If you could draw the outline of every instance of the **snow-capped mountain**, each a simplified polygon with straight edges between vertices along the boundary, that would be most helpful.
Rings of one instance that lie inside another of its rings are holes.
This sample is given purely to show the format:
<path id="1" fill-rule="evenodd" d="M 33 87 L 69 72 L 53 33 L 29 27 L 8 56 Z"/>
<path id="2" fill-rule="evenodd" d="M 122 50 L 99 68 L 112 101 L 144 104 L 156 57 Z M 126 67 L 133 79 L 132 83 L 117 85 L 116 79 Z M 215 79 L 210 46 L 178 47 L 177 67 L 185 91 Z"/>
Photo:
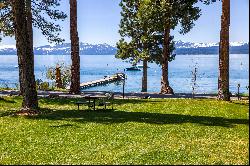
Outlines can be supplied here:
<path id="1" fill-rule="evenodd" d="M 116 48 L 109 45 L 105 43 L 106 44 L 96 44 L 80 43 L 79 48 L 81 56 L 82 55 L 111 55 L 116 53 Z M 34 49 L 34 53 L 38 55 L 50 54 L 50 55 L 54 54 L 58 55 L 59 54 L 66 55 L 70 54 L 71 50 L 71 46 L 70 43 L 63 43 L 65 44 L 61 44 L 53 46 L 48 45 L 44 46 L 36 47 Z"/>
<path id="2" fill-rule="evenodd" d="M 195 43 L 178 41 L 174 43 L 176 48 L 175 52 L 177 55 L 186 54 L 218 54 L 219 50 L 219 43 Z M 230 53 L 233 54 L 249 54 L 249 43 L 247 42 L 230 42 Z"/>
<path id="3" fill-rule="evenodd" d="M 196 43 L 186 42 L 180 41 L 176 41 L 175 43 L 175 47 L 178 48 L 195 48 L 210 47 L 218 47 L 219 45 L 219 43 Z M 245 42 L 230 42 L 230 46 L 232 47 L 237 46 L 242 46 L 249 43 Z"/>
<path id="4" fill-rule="evenodd" d="M 186 42 L 180 41 L 176 41 L 175 43 L 175 47 L 178 48 L 191 48 L 206 47 L 217 46 L 220 44 L 218 43 L 196 43 Z"/>
<path id="5" fill-rule="evenodd" d="M 0 55 L 3 54 L 10 54 L 11 55 L 16 54 L 16 46 L 14 45 L 0 45 Z"/>
<path id="6" fill-rule="evenodd" d="M 175 52 L 177 54 L 218 54 L 219 44 L 220 43 L 195 43 L 179 41 L 176 41 L 175 44 L 176 49 Z M 116 53 L 117 49 L 116 47 L 105 43 L 103 44 L 96 44 L 80 43 L 80 55 L 113 55 Z M 64 44 L 54 45 L 47 45 L 36 47 L 34 47 L 34 54 L 37 55 L 69 55 L 71 51 L 71 47 L 70 43 L 62 43 Z M 243 42 L 231 42 L 230 45 L 230 53 L 239 54 L 248 54 L 249 52 L 249 43 Z M 16 47 L 13 45 L 0 45 L 0 55 L 15 55 L 16 53 Z"/>

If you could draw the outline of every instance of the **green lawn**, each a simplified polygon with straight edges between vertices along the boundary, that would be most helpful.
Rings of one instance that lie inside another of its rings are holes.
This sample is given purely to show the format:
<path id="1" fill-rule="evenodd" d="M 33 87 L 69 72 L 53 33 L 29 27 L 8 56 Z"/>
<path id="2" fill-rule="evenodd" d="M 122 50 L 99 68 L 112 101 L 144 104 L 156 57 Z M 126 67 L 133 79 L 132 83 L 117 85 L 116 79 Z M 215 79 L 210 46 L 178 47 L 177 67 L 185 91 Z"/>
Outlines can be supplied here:
<path id="1" fill-rule="evenodd" d="M 7 97 L 5 98 L 0 98 L 0 164 L 249 164 L 249 105 L 248 101 L 234 101 L 230 103 L 222 101 L 203 99 L 146 99 L 116 100 L 114 106 L 115 110 L 101 110 L 93 111 L 87 110 L 87 107 L 81 107 L 85 110 L 77 111 L 77 106 L 73 103 L 78 99 L 40 99 L 39 102 L 41 109 L 44 113 L 36 116 L 15 116 L 10 115 L 21 107 L 21 98 L 17 97 Z"/>

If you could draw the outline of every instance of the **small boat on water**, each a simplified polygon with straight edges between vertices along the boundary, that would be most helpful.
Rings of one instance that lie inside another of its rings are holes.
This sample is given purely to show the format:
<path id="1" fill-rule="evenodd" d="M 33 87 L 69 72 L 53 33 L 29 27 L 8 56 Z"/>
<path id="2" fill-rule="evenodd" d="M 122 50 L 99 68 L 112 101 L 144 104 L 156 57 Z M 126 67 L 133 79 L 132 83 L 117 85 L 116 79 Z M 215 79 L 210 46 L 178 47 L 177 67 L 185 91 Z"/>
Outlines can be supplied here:
<path id="1" fill-rule="evenodd" d="M 138 68 L 143 68 L 143 65 L 137 65 Z M 149 66 L 146 68 L 151 68 Z"/>
<path id="2" fill-rule="evenodd" d="M 137 65 L 138 68 L 143 68 L 143 65 Z"/>
<path id="3" fill-rule="evenodd" d="M 125 69 L 128 71 L 140 71 L 142 70 L 137 67 L 137 66 L 133 66 Z"/>

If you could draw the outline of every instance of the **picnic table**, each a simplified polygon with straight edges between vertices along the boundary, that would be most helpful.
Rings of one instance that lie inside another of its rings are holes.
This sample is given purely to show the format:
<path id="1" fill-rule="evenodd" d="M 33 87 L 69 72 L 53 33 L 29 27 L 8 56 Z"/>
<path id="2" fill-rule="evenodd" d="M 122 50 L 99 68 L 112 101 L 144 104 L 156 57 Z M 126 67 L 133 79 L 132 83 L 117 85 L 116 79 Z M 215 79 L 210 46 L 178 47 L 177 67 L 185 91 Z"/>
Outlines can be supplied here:
<path id="1" fill-rule="evenodd" d="M 88 104 L 90 107 L 92 103 L 93 103 L 93 108 L 95 112 L 96 100 L 98 99 L 102 99 L 102 100 L 108 97 L 104 95 L 97 95 L 91 96 L 87 95 L 83 97 L 88 100 Z M 92 102 L 90 101 L 94 101 Z"/>
<path id="2" fill-rule="evenodd" d="M 99 94 L 95 95 L 97 94 L 88 95 L 84 95 L 83 98 L 87 100 L 87 102 L 85 101 L 86 102 L 81 101 L 77 101 L 76 103 L 78 106 L 78 111 L 79 109 L 79 105 L 82 104 L 87 104 L 89 108 L 90 107 L 93 107 L 94 112 L 95 111 L 98 99 L 99 101 L 102 100 L 100 101 L 98 106 L 104 106 L 105 110 L 108 104 L 112 104 L 112 110 L 113 108 L 113 103 L 107 100 L 112 100 L 114 96 L 114 94 L 112 93 L 106 93 L 102 95 Z"/>

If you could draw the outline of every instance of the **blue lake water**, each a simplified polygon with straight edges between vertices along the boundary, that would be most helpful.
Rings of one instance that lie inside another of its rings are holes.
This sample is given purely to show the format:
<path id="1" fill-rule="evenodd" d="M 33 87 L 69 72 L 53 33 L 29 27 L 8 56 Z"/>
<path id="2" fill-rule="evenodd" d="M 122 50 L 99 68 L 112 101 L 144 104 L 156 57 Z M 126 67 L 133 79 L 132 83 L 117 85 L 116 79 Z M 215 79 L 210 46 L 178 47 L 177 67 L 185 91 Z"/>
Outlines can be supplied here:
<path id="1" fill-rule="evenodd" d="M 218 55 L 177 55 L 175 60 L 169 63 L 169 78 L 170 84 L 176 93 L 192 93 L 192 70 L 194 69 L 194 65 L 197 64 L 197 85 L 196 93 L 217 93 L 218 73 Z M 81 55 L 81 82 L 83 82 L 100 79 L 107 75 L 112 75 L 118 72 L 124 72 L 124 69 L 132 65 L 114 57 L 114 55 Z M 237 92 L 237 84 L 240 83 L 240 92 L 248 93 L 249 92 L 246 87 L 249 85 L 249 54 L 230 54 L 230 91 L 233 93 Z M 18 68 L 14 68 L 17 66 L 17 55 L 0 55 L 0 86 L 6 86 L 6 84 L 11 87 L 16 87 L 15 83 L 18 83 Z M 71 60 L 70 55 L 35 55 L 35 73 L 36 79 L 46 80 L 46 69 L 51 66 L 55 66 L 58 63 L 63 62 L 69 65 L 71 64 Z M 149 63 L 148 76 L 148 92 L 160 92 L 161 69 L 159 65 Z M 125 71 L 127 78 L 125 85 L 125 92 L 141 92 L 141 85 L 142 71 Z M 113 83 L 106 86 L 94 87 L 86 90 L 101 90 L 108 91 L 110 90 L 120 92 L 122 91 L 122 85 L 118 85 Z"/>

